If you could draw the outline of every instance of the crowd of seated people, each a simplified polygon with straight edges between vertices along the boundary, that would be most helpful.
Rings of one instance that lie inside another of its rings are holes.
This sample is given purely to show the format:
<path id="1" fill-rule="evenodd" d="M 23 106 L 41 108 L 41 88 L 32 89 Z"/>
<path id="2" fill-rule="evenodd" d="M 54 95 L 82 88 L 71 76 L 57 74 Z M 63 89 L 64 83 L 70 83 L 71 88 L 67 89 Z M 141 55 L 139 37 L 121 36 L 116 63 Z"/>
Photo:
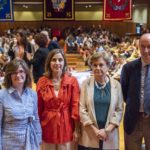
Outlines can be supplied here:
<path id="1" fill-rule="evenodd" d="M 112 58 L 112 64 L 110 70 L 111 75 L 117 78 L 120 76 L 121 69 L 123 64 L 134 59 L 139 57 L 140 55 L 138 45 L 138 40 L 137 38 L 131 39 L 128 37 L 120 37 L 114 33 L 102 28 L 101 25 L 97 26 L 92 25 L 94 26 L 88 27 L 84 26 L 74 27 L 67 27 L 63 30 L 61 32 L 61 37 L 51 37 L 52 33 L 51 34 L 52 29 L 48 27 L 42 27 L 37 29 L 33 28 L 28 28 L 26 27 L 22 29 L 12 29 L 5 32 L 4 31 L 4 35 L 0 37 L 0 51 L 1 55 L 0 57 L 1 69 L 11 60 L 17 57 L 21 57 L 22 58 L 28 63 L 27 59 L 26 54 L 31 55 L 33 58 L 35 53 L 38 48 L 38 46 L 35 41 L 35 37 L 37 33 L 42 33 L 46 35 L 48 39 L 48 43 L 47 45 L 49 50 L 56 48 L 60 48 L 64 49 L 64 52 L 70 53 L 74 53 L 78 52 L 83 58 L 84 62 L 85 60 L 85 65 L 88 65 L 88 61 L 91 55 L 96 52 L 99 51 L 106 51 L 111 54 Z M 7 56 L 7 61 L 3 63 L 3 54 L 6 58 Z M 26 32 L 26 35 L 24 35 L 24 32 Z M 22 33 L 20 36 L 20 32 Z"/>
<path id="2" fill-rule="evenodd" d="M 11 30 L 2 36 L 0 38 L 0 89 L 5 75 L 5 68 L 9 62 L 13 59 L 17 61 L 16 57 L 17 58 L 25 60 L 28 65 L 32 71 L 35 84 L 38 83 L 39 79 L 44 73 L 44 67 L 46 56 L 49 56 L 52 60 L 49 59 L 49 62 L 47 62 L 47 66 L 51 68 L 53 73 L 57 72 L 56 68 L 60 68 L 66 60 L 62 56 L 66 53 L 72 53 L 77 52 L 83 57 L 83 61 L 85 61 L 85 65 L 89 65 L 90 68 L 93 72 L 93 77 L 98 79 L 95 69 L 95 64 L 97 67 L 97 59 L 99 64 L 103 63 L 106 69 L 104 76 L 107 76 L 107 71 L 114 79 L 120 80 L 120 76 L 122 68 L 125 63 L 133 60 L 140 57 L 139 46 L 139 39 L 135 38 L 136 39 L 131 39 L 128 37 L 120 37 L 113 33 L 99 26 L 85 27 L 81 26 L 77 28 L 71 27 L 65 28 L 62 32 L 62 37 L 56 38 L 58 37 L 51 37 L 51 29 L 46 27 L 47 28 L 35 29 L 28 29 L 30 28 L 15 30 Z M 61 83 L 62 79 L 56 82 L 55 78 L 51 81 L 55 84 L 55 94 L 58 94 L 58 88 L 60 88 Z M 102 51 L 106 51 L 103 53 L 109 53 L 110 58 L 108 62 L 101 56 L 97 53 Z M 56 53 L 59 47 L 59 53 L 57 53 L 51 57 L 47 54 L 53 49 L 55 49 Z M 49 84 L 51 78 L 50 76 L 48 81 L 41 82 L 43 86 L 41 90 L 43 93 L 46 84 Z M 26 73 L 18 70 L 14 70 L 16 71 L 11 73 L 14 76 L 20 74 Z M 88 78 L 91 77 L 89 74 L 85 74 L 82 72 L 83 76 Z M 60 61 L 61 65 L 56 64 L 55 60 Z M 101 90 L 101 86 L 97 84 L 97 88 Z M 73 74 L 68 77 L 72 79 Z M 81 73 L 80 75 L 80 80 L 86 80 L 81 78 Z M 92 62 L 88 61 L 92 59 L 94 60 Z M 65 71 L 67 67 L 65 65 L 64 69 Z M 110 85 L 108 84 L 108 87 L 110 91 Z M 117 123 L 120 124 L 120 118 Z M 121 113 L 123 110 L 121 105 L 121 107 Z M 60 51 L 64 49 L 64 52 Z M 6 68 L 6 76 L 7 74 L 7 70 Z M 109 79 L 106 83 L 109 83 Z M 115 128 L 113 126 L 112 130 Z M 105 137 L 102 139 L 105 140 Z M 90 56 L 94 56 L 93 58 Z M 30 67 L 31 65 L 34 67 Z M 118 84 L 118 82 L 115 83 Z"/>

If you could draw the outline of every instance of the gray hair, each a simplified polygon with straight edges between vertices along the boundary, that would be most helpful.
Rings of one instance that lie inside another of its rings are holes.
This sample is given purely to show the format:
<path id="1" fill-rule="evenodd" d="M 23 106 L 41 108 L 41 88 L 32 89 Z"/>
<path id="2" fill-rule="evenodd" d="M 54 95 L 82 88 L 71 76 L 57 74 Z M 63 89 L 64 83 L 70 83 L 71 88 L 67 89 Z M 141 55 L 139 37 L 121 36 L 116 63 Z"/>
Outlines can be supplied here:
<path id="1" fill-rule="evenodd" d="M 102 58 L 106 63 L 109 68 L 111 64 L 111 56 L 108 52 L 102 51 L 100 52 L 96 52 L 90 57 L 89 64 L 91 66 L 93 62 L 97 61 L 99 58 Z"/>
<path id="2" fill-rule="evenodd" d="M 48 39 L 50 39 L 49 34 L 49 32 L 45 30 L 41 31 L 40 33 L 44 34 L 47 38 Z"/>

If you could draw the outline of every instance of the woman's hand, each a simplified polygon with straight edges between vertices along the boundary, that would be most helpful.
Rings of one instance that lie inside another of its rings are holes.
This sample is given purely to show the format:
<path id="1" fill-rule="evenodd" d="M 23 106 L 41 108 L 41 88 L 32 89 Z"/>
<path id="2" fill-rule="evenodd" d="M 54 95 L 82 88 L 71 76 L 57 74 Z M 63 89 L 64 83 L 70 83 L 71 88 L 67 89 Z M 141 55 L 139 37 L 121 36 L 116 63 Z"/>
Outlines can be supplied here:
<path id="1" fill-rule="evenodd" d="M 73 140 L 74 142 L 78 142 L 80 134 L 79 135 L 79 131 L 75 130 L 73 133 Z"/>
<path id="2" fill-rule="evenodd" d="M 90 126 L 93 131 L 95 135 L 99 140 L 106 141 L 108 137 L 107 133 L 106 133 L 105 129 L 100 129 L 96 128 L 93 124 L 91 125 Z"/>
<path id="3" fill-rule="evenodd" d="M 74 120 L 75 126 L 75 128 L 73 134 L 73 140 L 74 142 L 78 142 L 80 134 L 80 124 L 78 120 Z"/>
<path id="4" fill-rule="evenodd" d="M 105 141 L 107 140 L 108 136 L 105 130 L 106 129 L 100 129 L 98 133 L 97 132 L 97 136 L 100 140 Z"/>
<path id="5" fill-rule="evenodd" d="M 33 58 L 32 57 L 31 53 L 26 52 L 26 56 L 29 61 Z"/>

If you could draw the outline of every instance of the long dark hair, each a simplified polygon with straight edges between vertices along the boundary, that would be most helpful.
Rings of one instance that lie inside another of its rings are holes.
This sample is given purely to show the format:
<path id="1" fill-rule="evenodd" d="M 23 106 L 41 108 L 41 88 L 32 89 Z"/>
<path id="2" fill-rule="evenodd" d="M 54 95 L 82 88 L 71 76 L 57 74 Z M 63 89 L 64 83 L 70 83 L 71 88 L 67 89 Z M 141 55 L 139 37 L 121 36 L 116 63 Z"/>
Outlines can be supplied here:
<path id="1" fill-rule="evenodd" d="M 20 45 L 20 44 L 24 46 L 25 49 L 26 47 L 26 46 L 28 43 L 26 32 L 23 30 L 19 30 L 16 32 L 16 36 L 18 34 L 21 38 L 21 40 L 16 42 L 18 43 L 16 44 Z"/>

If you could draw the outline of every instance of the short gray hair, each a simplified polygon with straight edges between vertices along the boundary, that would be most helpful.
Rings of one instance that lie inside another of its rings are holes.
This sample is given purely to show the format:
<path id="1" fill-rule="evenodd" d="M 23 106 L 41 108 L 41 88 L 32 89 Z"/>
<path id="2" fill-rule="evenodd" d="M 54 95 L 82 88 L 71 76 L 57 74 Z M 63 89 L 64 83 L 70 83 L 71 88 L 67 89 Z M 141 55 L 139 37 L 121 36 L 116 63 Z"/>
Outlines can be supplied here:
<path id="1" fill-rule="evenodd" d="M 109 68 L 111 64 L 111 56 L 108 52 L 102 51 L 100 52 L 95 52 L 90 58 L 89 63 L 91 67 L 92 63 L 96 61 L 100 58 L 102 58 L 106 63 Z"/>
<path id="2" fill-rule="evenodd" d="M 45 34 L 44 35 L 48 38 L 46 39 L 50 39 L 48 31 L 44 30 L 39 33 Z"/>

